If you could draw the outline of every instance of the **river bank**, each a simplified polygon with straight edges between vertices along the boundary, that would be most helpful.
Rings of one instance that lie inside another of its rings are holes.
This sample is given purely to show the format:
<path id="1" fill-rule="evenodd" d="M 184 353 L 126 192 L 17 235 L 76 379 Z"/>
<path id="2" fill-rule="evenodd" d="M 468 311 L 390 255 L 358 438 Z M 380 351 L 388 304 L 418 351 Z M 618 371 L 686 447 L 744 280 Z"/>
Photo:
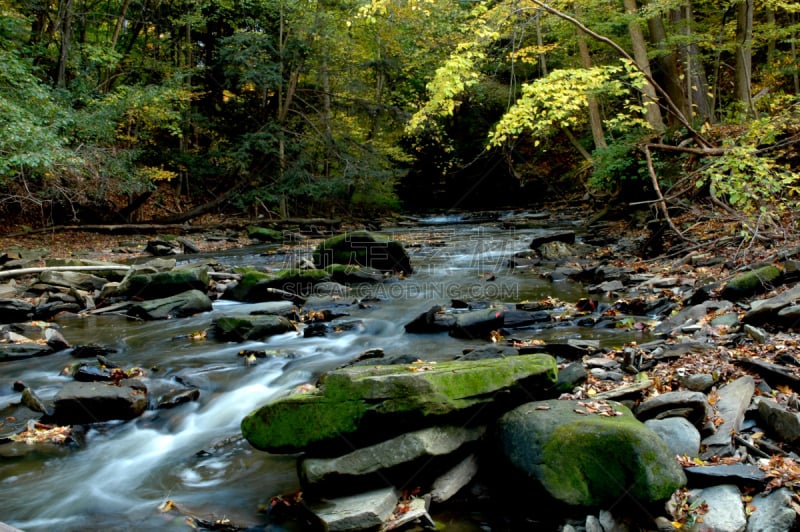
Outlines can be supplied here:
<path id="1" fill-rule="evenodd" d="M 444 217 L 407 220 L 387 231 L 405 242 L 417 271 L 405 279 L 381 286 L 381 297 L 344 308 L 355 328 L 318 337 L 289 335 L 250 346 L 286 355 L 250 367 L 235 356 L 242 346 L 193 341 L 190 334 L 207 327 L 207 319 L 188 318 L 156 323 L 129 323 L 122 319 L 103 322 L 99 316 L 82 320 L 86 325 L 77 327 L 74 319 L 58 320 L 72 345 L 91 342 L 116 347 L 127 362 L 143 367 L 164 367 L 164 377 L 179 376 L 200 385 L 201 401 L 172 412 L 157 409 L 138 421 L 91 432 L 94 449 L 84 450 L 80 470 L 85 475 L 93 457 L 120 455 L 119 443 L 138 445 L 150 438 L 178 443 L 178 454 L 147 448 L 152 463 L 134 462 L 148 474 L 140 479 L 126 465 L 121 476 L 135 487 L 140 510 L 150 519 L 159 518 L 149 498 L 165 499 L 164 485 L 178 491 L 180 506 L 192 506 L 192 491 L 214 513 L 235 516 L 234 522 L 258 524 L 249 514 L 256 505 L 251 495 L 229 494 L 225 502 L 199 494 L 203 487 L 221 486 L 222 476 L 238 478 L 234 462 L 246 460 L 250 483 L 255 468 L 268 477 L 279 469 L 281 480 L 270 485 L 272 493 L 288 492 L 292 485 L 291 460 L 255 455 L 244 446 L 216 453 L 213 440 L 190 442 L 199 435 L 191 426 L 213 427 L 218 436 L 235 434 L 239 417 L 265 400 L 353 358 L 369 347 L 392 353 L 408 352 L 443 360 L 488 344 L 516 350 L 537 348 L 564 349 L 565 339 L 599 339 L 590 352 L 561 353 L 563 367 L 575 362 L 586 370 L 586 378 L 570 392 L 575 400 L 587 400 L 630 387 L 636 374 L 647 373 L 652 384 L 639 390 L 635 403 L 687 389 L 683 378 L 691 374 L 711 376 L 701 394 L 713 405 L 727 384 L 745 376 L 753 378 L 761 391 L 790 408 L 793 368 L 783 362 L 797 345 L 792 327 L 783 322 L 751 324 L 767 333 L 757 340 L 741 321 L 756 301 L 767 301 L 792 288 L 791 274 L 728 305 L 704 303 L 692 297 L 705 292 L 708 301 L 718 301 L 726 281 L 769 257 L 780 263 L 783 275 L 791 273 L 793 256 L 773 247 L 716 248 L 728 236 L 708 230 L 705 247 L 662 240 L 666 254 L 655 259 L 642 257 L 637 250 L 648 249 L 649 232 L 621 224 L 605 223 L 579 233 L 580 253 L 568 250 L 559 257 L 546 258 L 530 250 L 531 239 L 542 226 L 554 228 L 575 227 L 576 211 L 565 213 L 508 213 L 495 219 L 464 220 Z M 475 343 L 436 334 L 422 336 L 403 333 L 403 325 L 433 305 L 453 305 L 453 295 L 503 295 L 502 303 L 516 311 L 535 312 L 524 306 L 548 300 L 556 310 L 534 326 L 511 325 L 498 337 Z M 726 460 L 758 467 L 758 452 L 742 453 L 749 446 L 785 462 L 771 466 L 784 477 L 762 475 L 761 485 L 793 487 L 796 479 L 786 460 L 793 460 L 793 442 L 781 441 L 772 434 L 754 437 L 758 423 L 734 427 L 742 442 Z M 238 232 L 191 238 L 201 252 L 219 253 L 227 265 L 249 262 L 271 270 L 288 260 L 285 251 L 298 245 L 270 244 L 268 252 L 255 245 L 239 256 L 232 252 L 253 240 Z M 83 240 L 88 246 L 65 246 L 61 252 L 95 259 L 140 260 L 153 236 L 108 236 L 108 240 Z M 36 361 L 6 363 L 4 376 L 23 379 L 49 398 L 61 383 L 52 373 L 70 357 L 64 352 Z M 479 514 L 448 516 L 448 507 L 435 517 L 455 529 L 514 530 L 520 521 L 507 521 L 513 509 L 503 508 L 504 517 L 485 505 Z M 19 463 L 4 471 L 4 487 L 42 486 L 33 471 L 16 474 Z M 184 468 L 166 466 L 163 459 L 197 452 L 198 445 L 209 455 Z M 113 502 L 107 515 L 95 503 L 88 506 L 111 523 L 120 506 Z M 618 301 L 648 305 L 649 313 L 615 305 Z M 785 368 L 781 383 L 773 382 L 770 363 Z M 467 509 L 483 499 L 480 492 L 473 492 L 462 501 Z M 753 480 L 726 477 L 727 483 L 752 489 Z M 71 529 L 55 513 L 49 529 Z M 21 512 L 15 522 L 45 526 Z M 716 462 L 698 455 L 693 465 L 704 468 Z M 164 358 L 164 341 L 181 358 Z M 257 397 L 244 392 L 255 383 L 264 389 Z M 70 479 L 75 466 L 55 462 Z M 51 238 L 51 246 L 63 246 L 66 239 Z M 684 523 L 701 515 L 683 512 Z M 213 312 L 223 312 L 231 303 L 222 302 Z M 152 467 L 166 469 L 157 479 Z M 45 237 L 30 246 L 48 245 Z M 182 261 L 191 261 L 191 255 L 178 255 Z M 781 451 L 767 453 L 768 444 Z M 632 362 L 638 371 L 625 371 Z"/>

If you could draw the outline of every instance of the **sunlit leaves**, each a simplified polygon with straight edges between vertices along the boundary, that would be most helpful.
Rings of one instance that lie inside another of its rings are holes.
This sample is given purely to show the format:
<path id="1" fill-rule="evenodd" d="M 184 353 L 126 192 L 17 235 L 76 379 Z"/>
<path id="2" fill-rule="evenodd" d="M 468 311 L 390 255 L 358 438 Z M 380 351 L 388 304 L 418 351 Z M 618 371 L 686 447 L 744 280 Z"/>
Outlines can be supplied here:
<path id="1" fill-rule="evenodd" d="M 525 132 L 537 140 L 548 137 L 562 128 L 571 128 L 582 122 L 590 95 L 604 95 L 612 97 L 627 97 L 620 112 L 606 122 L 609 127 L 623 129 L 643 126 L 642 107 L 637 104 L 629 88 L 630 84 L 638 84 L 640 76 L 634 71 L 618 66 L 610 65 L 594 67 L 589 69 L 562 69 L 553 71 L 548 76 L 523 85 L 520 97 L 496 125 L 489 137 L 489 146 L 499 146 Z"/>

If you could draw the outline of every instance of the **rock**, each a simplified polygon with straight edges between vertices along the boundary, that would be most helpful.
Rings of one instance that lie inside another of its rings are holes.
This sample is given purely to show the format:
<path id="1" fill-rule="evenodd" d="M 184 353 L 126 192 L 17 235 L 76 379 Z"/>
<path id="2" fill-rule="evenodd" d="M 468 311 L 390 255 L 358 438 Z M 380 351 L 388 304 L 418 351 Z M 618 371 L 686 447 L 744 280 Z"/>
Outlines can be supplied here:
<path id="1" fill-rule="evenodd" d="M 737 301 L 758 293 L 764 292 L 780 283 L 780 279 L 782 275 L 782 271 L 777 265 L 767 265 L 738 275 L 729 281 L 721 291 L 721 298 L 731 301 Z"/>
<path id="2" fill-rule="evenodd" d="M 361 494 L 331 499 L 304 501 L 304 507 L 317 518 L 322 529 L 330 532 L 375 530 L 388 520 L 394 510 L 399 499 L 399 495 L 394 488 L 389 487 Z"/>
<path id="3" fill-rule="evenodd" d="M 529 246 L 532 249 L 536 250 L 544 244 L 551 242 L 559 242 L 567 244 L 575 244 L 575 232 L 571 230 L 542 230 L 536 232 Z"/>
<path id="4" fill-rule="evenodd" d="M 135 273 L 130 275 L 117 287 L 116 295 L 126 297 L 147 300 L 167 298 L 191 290 L 195 290 L 207 293 L 209 284 L 208 268 L 192 268 L 190 269 L 179 269 L 149 274 Z"/>
<path id="5" fill-rule="evenodd" d="M 299 461 L 299 475 L 304 491 L 327 496 L 352 490 L 376 488 L 389 482 L 396 487 L 408 486 L 412 483 L 417 486 L 431 483 L 435 477 L 449 469 L 458 459 L 464 456 L 464 451 L 470 444 L 474 444 L 484 433 L 484 427 L 435 426 L 404 434 L 377 444 L 357 449 L 347 454 L 334 458 L 304 458 Z M 457 452 L 462 450 L 461 457 Z"/>
<path id="6" fill-rule="evenodd" d="M 654 330 L 658 333 L 671 333 L 683 327 L 695 324 L 707 315 L 719 312 L 724 312 L 732 308 L 732 304 L 728 301 L 706 301 L 700 304 L 685 308 L 657 325 Z"/>
<path id="7" fill-rule="evenodd" d="M 797 518 L 797 514 L 792 506 L 793 502 L 792 492 L 785 488 L 779 488 L 767 494 L 763 493 L 754 497 L 748 506 L 754 508 L 749 516 L 746 528 L 747 532 L 788 532 L 794 529 Z"/>
<path id="8" fill-rule="evenodd" d="M 488 345 L 479 348 L 466 350 L 463 354 L 456 357 L 455 360 L 459 360 L 463 361 L 488 359 L 497 358 L 503 358 L 509 356 L 517 356 L 520 354 L 517 349 L 509 346 Z"/>
<path id="9" fill-rule="evenodd" d="M 436 333 L 449 331 L 455 324 L 455 317 L 452 313 L 448 313 L 444 307 L 440 306 L 435 306 L 421 314 L 405 325 L 405 331 L 408 333 L 418 334 L 423 333 Z"/>
<path id="10" fill-rule="evenodd" d="M 243 315 L 239 316 L 223 316 L 214 320 L 214 327 L 215 335 L 221 339 L 241 342 L 251 340 L 261 340 L 267 337 L 296 330 L 295 326 L 286 317 L 270 315 Z"/>
<path id="11" fill-rule="evenodd" d="M 758 343 L 766 343 L 769 338 L 768 333 L 764 330 L 758 327 L 753 326 L 749 324 L 745 324 L 743 327 L 743 331 L 751 338 Z M 783 309 L 779 312 L 782 312 L 787 309 Z"/>
<path id="12" fill-rule="evenodd" d="M 170 241 L 159 239 L 148 241 L 148 242 L 145 248 L 145 252 L 155 256 L 166 256 L 179 254 L 179 243 L 175 241 Z"/>
<path id="13" fill-rule="evenodd" d="M 746 527 L 747 521 L 739 489 L 733 485 L 720 485 L 702 489 L 690 490 L 689 501 L 690 505 L 697 501 L 704 501 L 707 505 L 708 511 L 702 515 L 703 520 L 689 529 L 693 532 L 701 532 L 709 530 L 716 532 L 743 532 Z"/>
<path id="14" fill-rule="evenodd" d="M 34 311 L 34 305 L 25 301 L 17 299 L 0 299 L 0 323 L 18 323 L 28 321 L 33 317 Z"/>
<path id="15" fill-rule="evenodd" d="M 54 407 L 53 418 L 61 425 L 83 424 L 113 420 L 127 420 L 135 418 L 142 414 L 147 406 L 146 392 L 142 390 L 141 382 L 135 386 L 124 381 L 118 386 L 100 383 L 73 382 L 67 383 L 59 390 L 54 399 Z"/>
<path id="16" fill-rule="evenodd" d="M 297 393 L 280 398 L 249 413 L 241 422 L 242 433 L 255 448 L 274 453 L 292 453 L 310 449 L 331 456 L 341 448 L 371 444 L 402 433 L 444 422 L 458 423 L 487 421 L 499 414 L 498 410 L 529 400 L 530 396 L 552 385 L 558 375 L 555 360 L 548 355 L 537 354 L 488 360 L 442 362 L 435 364 L 420 363 L 408 365 L 374 366 L 355 366 L 334 370 L 322 376 L 319 388 L 309 393 Z"/>
<path id="17" fill-rule="evenodd" d="M 542 486 L 553 498 L 572 505 L 594 506 L 614 502 L 626 494 L 641 502 L 654 502 L 668 499 L 674 491 L 685 484 L 686 480 L 682 469 L 662 439 L 654 432 L 634 418 L 630 410 L 618 403 L 594 403 L 600 411 L 610 413 L 608 417 L 593 413 L 588 413 L 586 403 L 564 400 L 550 400 L 527 403 L 505 414 L 497 421 L 496 440 L 499 450 L 513 468 Z"/>
<path id="18" fill-rule="evenodd" d="M 770 298 L 753 301 L 749 309 L 742 318 L 742 322 L 757 326 L 776 319 L 777 314 L 780 310 L 793 304 L 796 300 L 800 299 L 800 283 L 774 297 Z"/>
<path id="19" fill-rule="evenodd" d="M 101 290 L 108 281 L 108 279 L 88 273 L 65 271 L 44 271 L 39 276 L 39 281 L 46 284 L 70 288 L 92 292 L 96 290 Z"/>
<path id="20" fill-rule="evenodd" d="M 156 403 L 157 408 L 172 408 L 178 405 L 198 400 L 200 395 L 200 390 L 196 388 L 175 389 L 170 390 L 158 396 Z"/>
<path id="21" fill-rule="evenodd" d="M 679 383 L 690 391 L 701 392 L 706 393 L 717 381 L 713 374 L 705 373 L 694 373 L 687 375 L 677 375 L 677 379 Z"/>
<path id="22" fill-rule="evenodd" d="M 699 432 L 695 426 L 686 419 L 681 417 L 672 417 L 661 419 L 651 419 L 646 421 L 645 425 L 651 429 L 661 437 L 667 444 L 673 454 L 679 456 L 687 456 L 690 458 L 698 457 L 699 453 L 701 437 Z"/>
<path id="23" fill-rule="evenodd" d="M 303 296 L 312 290 L 315 284 L 330 280 L 330 275 L 325 270 L 309 270 L 291 269 L 282 271 L 276 274 L 250 270 L 244 272 L 240 281 L 227 286 L 222 296 L 225 299 L 248 302 L 283 301 L 293 301 L 300 304 L 305 301 Z"/>
<path id="24" fill-rule="evenodd" d="M 768 431 L 777 436 L 781 441 L 791 445 L 800 440 L 800 415 L 796 412 L 791 412 L 785 407 L 770 399 L 763 397 L 757 397 L 755 400 L 759 417 Z"/>
<path id="25" fill-rule="evenodd" d="M 63 336 L 59 331 L 51 327 L 49 327 L 44 330 L 44 337 L 47 344 L 53 351 L 60 351 L 71 347 L 69 343 Z"/>
<path id="26" fill-rule="evenodd" d="M 739 484 L 746 483 L 762 485 L 766 482 L 766 474 L 757 466 L 751 464 L 737 463 L 736 464 L 722 465 L 690 466 L 683 468 L 692 485 L 699 486 L 717 485 L 722 482 L 727 483 L 734 483 Z"/>
<path id="27" fill-rule="evenodd" d="M 488 339 L 492 331 L 498 330 L 503 327 L 504 321 L 504 310 L 500 308 L 490 308 L 488 309 L 463 312 L 454 314 L 455 322 L 448 332 L 453 337 L 472 339 Z"/>
<path id="28" fill-rule="evenodd" d="M 770 386 L 787 385 L 796 389 L 800 389 L 800 379 L 793 370 L 784 366 L 763 361 L 758 359 L 746 357 L 733 359 L 735 363 L 759 374 Z"/>
<path id="29" fill-rule="evenodd" d="M 705 438 L 702 443 L 707 449 L 701 457 L 705 458 L 716 455 L 721 457 L 731 454 L 733 450 L 731 439 L 731 435 L 740 432 L 745 412 L 752 399 L 755 388 L 754 378 L 748 375 L 739 378 L 727 384 L 719 389 L 719 398 L 716 403 L 717 415 L 724 421 L 719 425 L 716 433 Z"/>
<path id="30" fill-rule="evenodd" d="M 48 415 L 52 415 L 53 409 L 46 405 L 30 387 L 26 387 L 21 394 L 21 403 L 33 411 Z"/>
<path id="31" fill-rule="evenodd" d="M 128 314 L 146 320 L 158 320 L 192 316 L 204 312 L 212 311 L 213 306 L 212 302 L 205 292 L 197 290 L 189 290 L 172 296 L 159 299 L 152 299 L 132 304 L 129 308 Z"/>
<path id="32" fill-rule="evenodd" d="M 474 478 L 478 471 L 478 461 L 475 455 L 471 454 L 451 469 L 434 480 L 430 490 L 431 500 L 438 503 L 445 502 L 455 495 Z"/>
<path id="33" fill-rule="evenodd" d="M 699 429 L 703 427 L 707 417 L 714 416 L 705 394 L 698 392 L 678 391 L 676 392 L 668 392 L 649 398 L 636 407 L 635 411 L 637 418 L 641 420 L 656 419 L 679 416 L 685 418 Z"/>
<path id="34" fill-rule="evenodd" d="M 332 237 L 319 244 L 312 254 L 315 265 L 319 268 L 324 268 L 332 264 L 351 264 L 370 267 L 387 272 L 409 274 L 414 273 L 409 257 L 401 243 L 367 231 L 354 231 Z"/>
<path id="35" fill-rule="evenodd" d="M 541 245 L 537 248 L 537 252 L 543 260 L 554 261 L 567 258 L 574 257 L 577 253 L 575 248 L 569 244 L 563 242 L 555 241 L 553 242 L 548 242 Z"/>
<path id="36" fill-rule="evenodd" d="M 528 311 L 516 309 L 509 310 L 504 310 L 504 318 L 503 327 L 506 329 L 517 329 L 551 321 L 551 316 L 549 312 L 545 311 Z"/>
<path id="37" fill-rule="evenodd" d="M 6 361 L 19 360 L 49 355 L 54 353 L 53 349 L 46 345 L 30 342 L 32 343 L 0 343 L 0 362 Z"/>
<path id="38" fill-rule="evenodd" d="M 253 226 L 249 226 L 247 229 L 248 238 L 262 242 L 277 243 L 284 243 L 284 233 L 281 231 L 269 228 Z"/>
<path id="39" fill-rule="evenodd" d="M 331 280 L 339 283 L 346 284 L 375 283 L 384 281 L 384 273 L 376 268 L 366 267 L 349 264 L 345 265 L 341 264 L 333 264 L 326 267 L 325 270 L 330 276 Z"/>

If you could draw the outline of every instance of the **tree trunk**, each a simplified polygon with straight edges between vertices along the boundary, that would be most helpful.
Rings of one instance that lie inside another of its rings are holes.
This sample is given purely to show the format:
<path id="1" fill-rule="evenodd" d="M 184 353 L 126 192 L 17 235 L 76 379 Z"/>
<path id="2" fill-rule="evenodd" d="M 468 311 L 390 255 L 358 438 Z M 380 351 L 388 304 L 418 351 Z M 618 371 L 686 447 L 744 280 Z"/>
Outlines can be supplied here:
<path id="1" fill-rule="evenodd" d="M 66 88 L 66 73 L 71 43 L 73 4 L 73 0 L 62 0 L 59 6 L 60 46 L 59 58 L 57 66 L 56 85 L 59 88 Z"/>
<path id="2" fill-rule="evenodd" d="M 637 66 L 650 77 L 652 76 L 645 40 L 638 22 L 633 17 L 629 23 L 629 31 L 632 43 L 633 53 Z M 645 111 L 647 121 L 654 130 L 660 133 L 664 132 L 664 124 L 660 109 L 657 102 L 657 97 L 655 89 L 648 80 L 643 87 Z M 636 0 L 623 0 L 623 4 L 626 11 L 630 16 L 635 16 L 637 12 Z"/>
<path id="3" fill-rule="evenodd" d="M 688 106 L 688 102 L 681 83 L 678 65 L 678 54 L 673 50 L 667 49 L 667 37 L 662 18 L 659 14 L 648 19 L 648 26 L 651 42 L 659 49 L 659 54 L 656 59 L 657 70 L 654 75 L 676 106 L 685 117 L 691 116 Z M 675 117 L 668 113 L 671 125 L 676 123 Z"/>
<path id="4" fill-rule="evenodd" d="M 698 45 L 693 42 L 692 27 L 694 23 L 691 5 L 687 5 L 679 10 L 674 11 L 673 15 L 677 25 L 683 28 L 683 33 L 687 44 L 679 48 L 685 71 L 685 92 L 690 113 L 689 120 L 713 122 L 713 111 L 708 95 L 708 85 Z"/>
<path id="5" fill-rule="evenodd" d="M 596 148 L 607 148 L 607 145 L 598 102 L 596 98 L 590 95 L 588 98 L 588 107 L 590 126 L 593 139 Z M 578 30 L 577 43 L 582 67 L 586 69 L 591 68 L 591 59 L 585 34 L 582 30 Z M 576 5 L 576 14 L 579 19 L 581 16 L 580 9 Z"/>
<path id="6" fill-rule="evenodd" d="M 744 105 L 748 112 L 754 111 L 751 96 L 752 50 L 753 26 L 753 0 L 741 0 L 737 6 L 736 49 L 734 76 L 734 91 L 736 99 Z"/>

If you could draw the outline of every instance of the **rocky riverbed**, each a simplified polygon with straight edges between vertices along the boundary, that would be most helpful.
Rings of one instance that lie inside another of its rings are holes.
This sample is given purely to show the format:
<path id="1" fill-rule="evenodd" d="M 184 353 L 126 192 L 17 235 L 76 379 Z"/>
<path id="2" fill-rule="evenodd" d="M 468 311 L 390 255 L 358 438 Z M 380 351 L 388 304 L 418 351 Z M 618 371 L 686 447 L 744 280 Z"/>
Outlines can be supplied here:
<path id="1" fill-rule="evenodd" d="M 761 248 L 745 262 L 711 245 L 675 247 L 669 255 L 643 260 L 648 235 L 621 234 L 617 225 L 596 225 L 589 232 L 568 228 L 550 212 L 472 221 L 512 232 L 517 226 L 529 249 L 504 254 L 474 281 L 485 289 L 524 276 L 583 287 L 579 297 L 505 298 L 463 297 L 444 299 L 403 321 L 404 334 L 457 338 L 463 347 L 453 356 L 402 355 L 372 348 L 308 380 L 291 394 L 259 404 L 242 428 L 251 445 L 271 453 L 299 454 L 300 492 L 273 494 L 264 523 L 255 525 L 206 516 L 166 502 L 163 511 L 187 516 L 197 528 L 234 530 L 257 526 L 323 526 L 333 530 L 456 525 L 451 515 L 476 512 L 485 528 L 496 530 L 542 529 L 613 530 L 794 530 L 796 521 L 797 443 L 800 438 L 797 394 L 800 365 L 796 333 L 800 287 L 795 251 Z M 193 403 L 207 390 L 192 379 L 157 379 L 149 368 L 125 366 L 106 345 L 75 345 L 58 325 L 67 316 L 121 315 L 139 321 L 181 320 L 211 312 L 215 301 L 239 301 L 235 312 L 217 312 L 207 328 L 189 333 L 205 340 L 241 344 L 240 361 L 247 366 L 274 355 L 254 344 L 288 333 L 310 338 L 365 331 L 365 322 L 348 317 L 348 310 L 392 303 L 366 297 L 363 286 L 408 287 L 421 256 L 436 253 L 448 231 L 411 232 L 409 220 L 371 248 L 363 233 L 351 233 L 343 254 L 322 246 L 319 229 L 233 231 L 227 238 L 229 246 L 278 240 L 266 253 L 283 254 L 305 240 L 317 253 L 295 254 L 285 268 L 235 268 L 190 252 L 211 248 L 218 238 L 148 238 L 102 246 L 90 257 L 43 257 L 43 251 L 8 247 L 0 271 L 0 322 L 4 323 L 0 363 L 68 354 L 72 361 L 57 388 L 43 399 L 21 379 L 6 391 L 1 451 L 8 461 L 32 452 L 71 453 L 88 444 L 82 435 L 100 422 L 130 423 L 146 414 Z M 280 444 L 269 438 L 277 407 L 288 402 L 331 405 L 334 398 L 358 409 L 326 438 L 315 424 L 320 417 L 299 409 L 307 432 L 297 441 L 293 428 L 282 424 Z M 548 357 L 553 378 L 535 384 L 521 375 L 476 390 L 430 379 L 453 363 L 447 374 L 469 375 L 468 367 L 480 367 L 482 387 L 501 371 L 483 365 L 495 359 L 502 366 L 531 357 Z M 401 387 L 382 386 L 381 395 L 343 396 L 342 379 L 364 378 L 368 367 Z M 393 462 L 412 441 L 424 442 L 443 427 L 459 427 L 436 452 L 423 442 L 418 453 Z M 642 435 L 597 440 L 598 447 L 583 449 L 607 424 Z M 577 428 L 568 433 L 532 436 L 528 424 Z M 409 375 L 426 383 L 424 391 L 408 384 Z M 641 474 L 635 465 L 640 455 L 650 457 Z M 605 331 L 626 342 L 596 340 Z"/>

